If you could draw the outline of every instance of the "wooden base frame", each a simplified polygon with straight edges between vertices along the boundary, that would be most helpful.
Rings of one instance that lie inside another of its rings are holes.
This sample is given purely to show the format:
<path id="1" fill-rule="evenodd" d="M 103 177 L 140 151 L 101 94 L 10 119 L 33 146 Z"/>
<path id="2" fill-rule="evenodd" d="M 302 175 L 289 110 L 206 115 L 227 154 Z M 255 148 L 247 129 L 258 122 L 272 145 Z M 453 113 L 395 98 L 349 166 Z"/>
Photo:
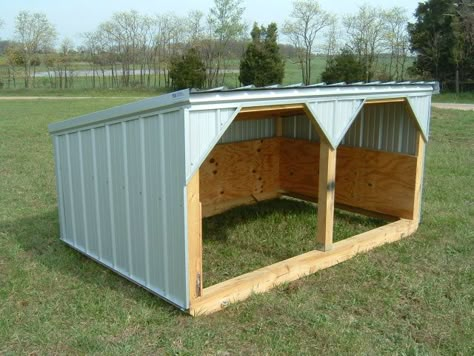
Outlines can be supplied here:
<path id="1" fill-rule="evenodd" d="M 194 300 L 189 310 L 190 314 L 194 316 L 211 314 L 220 310 L 231 304 L 245 299 L 256 293 L 262 293 L 280 284 L 293 281 L 302 277 L 337 264 L 349 259 L 360 253 L 365 252 L 384 244 L 396 241 L 408 236 L 416 231 L 418 225 L 416 221 L 402 219 L 389 224 L 335 243 L 330 251 L 325 252 L 316 250 L 276 263 L 203 289 L 202 296 Z"/>

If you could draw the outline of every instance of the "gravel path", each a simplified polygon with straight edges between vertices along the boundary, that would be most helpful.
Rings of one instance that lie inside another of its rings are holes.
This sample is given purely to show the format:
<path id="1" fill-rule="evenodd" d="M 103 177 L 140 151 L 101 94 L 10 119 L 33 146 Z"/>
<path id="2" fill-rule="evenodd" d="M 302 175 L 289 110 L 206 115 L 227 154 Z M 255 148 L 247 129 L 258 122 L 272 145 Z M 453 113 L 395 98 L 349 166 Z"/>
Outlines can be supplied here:
<path id="1" fill-rule="evenodd" d="M 474 111 L 474 104 L 468 104 L 448 103 L 432 103 L 432 106 L 436 108 L 445 109 L 451 109 L 469 111 Z"/>

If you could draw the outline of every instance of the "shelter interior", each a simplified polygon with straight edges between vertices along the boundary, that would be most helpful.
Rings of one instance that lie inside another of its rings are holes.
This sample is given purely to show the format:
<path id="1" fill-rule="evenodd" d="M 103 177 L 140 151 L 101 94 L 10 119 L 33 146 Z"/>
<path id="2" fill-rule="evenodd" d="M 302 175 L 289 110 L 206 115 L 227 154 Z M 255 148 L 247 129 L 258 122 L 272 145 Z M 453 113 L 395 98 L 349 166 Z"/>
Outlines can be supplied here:
<path id="1" fill-rule="evenodd" d="M 246 108 L 241 110 L 218 144 L 214 147 L 188 185 L 188 233 L 190 302 L 192 314 L 207 313 L 220 309 L 230 302 L 243 299 L 252 293 L 271 288 L 275 284 L 295 279 L 346 259 L 340 253 L 349 258 L 359 250 L 408 235 L 416 229 L 419 218 L 420 192 L 424 141 L 407 101 L 402 98 L 365 102 L 337 149 L 332 147 L 304 104 Z M 318 203 L 317 228 L 314 251 L 203 289 L 202 260 L 202 218 L 215 215 L 237 206 L 282 197 L 289 196 Z M 341 242 L 333 243 L 333 226 L 334 206 L 372 216 L 382 217 L 392 222 L 368 233 Z M 281 275 L 280 270 L 288 271 Z"/>

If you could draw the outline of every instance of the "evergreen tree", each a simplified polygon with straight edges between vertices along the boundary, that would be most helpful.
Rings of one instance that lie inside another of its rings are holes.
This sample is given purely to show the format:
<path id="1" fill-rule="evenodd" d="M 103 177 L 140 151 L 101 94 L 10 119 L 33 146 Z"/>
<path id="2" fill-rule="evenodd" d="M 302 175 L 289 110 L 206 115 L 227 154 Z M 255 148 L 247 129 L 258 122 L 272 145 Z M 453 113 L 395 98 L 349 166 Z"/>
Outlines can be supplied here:
<path id="1" fill-rule="evenodd" d="M 181 57 L 175 57 L 171 60 L 170 77 L 172 79 L 173 87 L 178 90 L 188 88 L 203 88 L 206 78 L 206 68 L 198 52 L 195 48 L 191 48 Z"/>
<path id="2" fill-rule="evenodd" d="M 472 0 L 429 0 L 419 4 L 415 13 L 416 21 L 408 26 L 412 48 L 416 53 L 417 57 L 413 69 L 415 73 L 427 79 L 433 78 L 440 81 L 444 84 L 452 82 L 456 79 L 467 80 L 472 78 L 474 74 L 474 47 L 472 32 L 472 17 L 473 9 Z"/>
<path id="3" fill-rule="evenodd" d="M 332 83 L 341 82 L 353 82 L 365 80 L 365 66 L 361 63 L 350 49 L 344 48 L 341 53 L 328 60 L 325 71 L 322 73 L 321 77 L 324 82 Z"/>
<path id="4" fill-rule="evenodd" d="M 251 33 L 252 41 L 248 46 L 240 62 L 240 73 L 239 80 L 244 85 L 248 85 L 253 84 L 258 87 L 281 83 L 284 75 L 284 64 L 277 41 L 278 36 L 277 25 L 272 22 L 266 29 L 264 26 L 260 27 L 255 23 Z"/>

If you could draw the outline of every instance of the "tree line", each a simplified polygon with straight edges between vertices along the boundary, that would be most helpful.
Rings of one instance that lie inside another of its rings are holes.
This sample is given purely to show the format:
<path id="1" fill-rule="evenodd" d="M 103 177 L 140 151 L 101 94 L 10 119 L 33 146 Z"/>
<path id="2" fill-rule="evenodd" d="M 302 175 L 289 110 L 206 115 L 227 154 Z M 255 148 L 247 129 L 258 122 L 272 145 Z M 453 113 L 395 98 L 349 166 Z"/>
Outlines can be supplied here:
<path id="1" fill-rule="evenodd" d="M 114 14 L 94 30 L 83 34 L 81 43 L 77 45 L 67 38 L 57 44 L 58 33 L 45 14 L 20 11 L 15 22 L 15 38 L 7 42 L 3 51 L 6 64 L 6 72 L 0 78 L 0 86 L 14 87 L 22 85 L 29 88 L 41 85 L 56 88 L 70 88 L 81 78 L 92 88 L 139 87 L 180 87 L 188 85 L 203 87 L 215 87 L 224 85 L 229 77 L 235 78 L 235 85 L 252 84 L 259 86 L 282 83 L 286 58 L 299 67 L 302 83 L 310 84 L 321 79 L 328 82 L 346 81 L 405 80 L 408 75 L 422 79 L 455 80 L 467 80 L 473 76 L 473 0 L 429 0 L 419 5 L 416 11 L 416 22 L 410 24 L 406 10 L 399 7 L 384 9 L 363 4 L 356 13 L 344 16 L 337 16 L 322 9 L 316 0 L 294 0 L 292 12 L 280 28 L 274 23 L 268 25 L 255 23 L 249 34 L 249 28 L 243 20 L 244 9 L 239 0 L 214 0 L 213 7 L 206 13 L 194 10 L 183 16 L 173 14 L 145 15 L 133 10 Z M 314 73 L 313 62 L 316 54 L 326 59 L 326 67 L 322 73 Z M 47 73 L 38 84 L 37 69 L 41 65 Z M 407 70 L 411 63 L 409 59 L 413 52 L 416 56 L 414 66 Z M 287 44 L 281 44 L 279 31 Z"/>

